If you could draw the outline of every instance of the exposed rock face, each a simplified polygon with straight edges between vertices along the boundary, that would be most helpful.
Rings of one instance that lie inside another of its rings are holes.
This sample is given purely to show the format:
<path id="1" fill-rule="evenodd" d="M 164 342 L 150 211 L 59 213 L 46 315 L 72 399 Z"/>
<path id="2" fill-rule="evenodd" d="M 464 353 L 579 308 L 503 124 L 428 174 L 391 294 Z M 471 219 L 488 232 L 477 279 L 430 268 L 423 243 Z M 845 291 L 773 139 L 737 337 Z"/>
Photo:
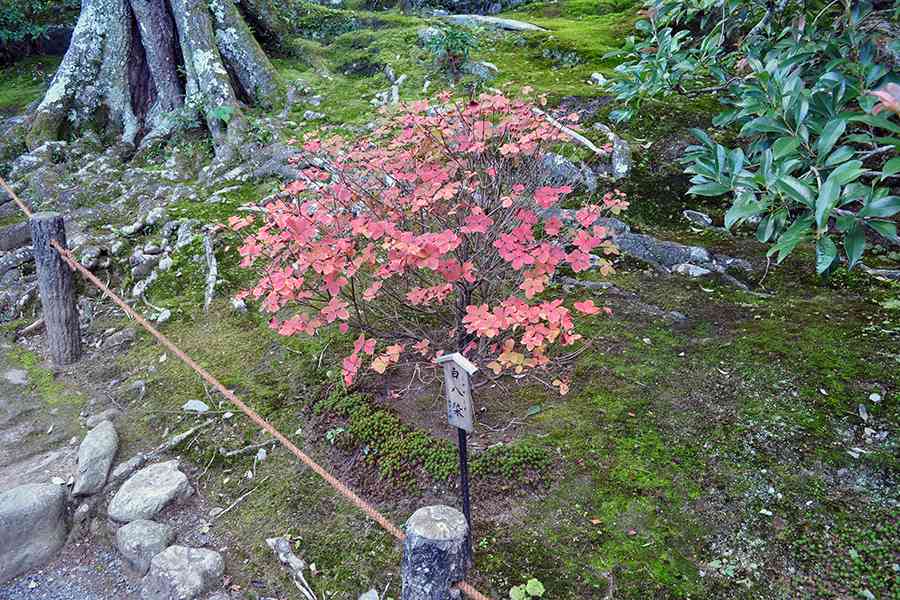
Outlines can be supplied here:
<path id="1" fill-rule="evenodd" d="M 108 514 L 113 520 L 124 523 L 140 519 L 152 519 L 167 506 L 173 502 L 187 498 L 194 492 L 185 474 L 178 469 L 178 461 L 173 460 L 148 466 L 137 472 L 122 485 L 110 504 Z"/>
<path id="2" fill-rule="evenodd" d="M 197 597 L 218 586 L 224 573 L 224 562 L 220 554 L 214 551 L 174 545 L 158 554 L 152 559 L 149 572 L 143 579 L 141 597 L 145 600 L 189 600 Z"/>
<path id="3" fill-rule="evenodd" d="M 175 531 L 173 527 L 147 520 L 140 519 L 127 524 L 118 529 L 116 533 L 116 547 L 126 560 L 131 568 L 141 575 L 146 574 L 150 567 L 151 560 L 175 541 Z"/>
<path id="4" fill-rule="evenodd" d="M 28 484 L 0 494 L 0 583 L 11 579 L 29 570 L 47 563 L 65 543 L 67 532 L 65 517 L 66 492 L 61 486 L 49 484 Z"/>
<path id="5" fill-rule="evenodd" d="M 26 222 L 0 227 L 0 251 L 7 251 L 16 249 L 31 244 L 31 234 L 30 225 Z"/>
<path id="6" fill-rule="evenodd" d="M 578 190 L 585 190 L 591 194 L 597 190 L 597 178 L 588 166 L 583 163 L 579 166 L 559 154 L 549 153 L 542 158 L 541 165 L 543 172 L 544 183 L 548 185 L 561 186 L 566 185 Z"/>
<path id="7" fill-rule="evenodd" d="M 78 470 L 73 490 L 73 495 L 89 495 L 99 492 L 105 484 L 118 447 L 118 435 L 112 423 L 108 420 L 103 420 L 93 429 L 89 432 L 80 445 L 78 455 Z"/>
<path id="8" fill-rule="evenodd" d="M 477 14 L 455 14 L 442 17 L 445 20 L 456 25 L 472 27 L 482 27 L 520 32 L 527 31 L 546 31 L 545 29 L 533 24 L 521 21 Z M 479 4 L 487 6 L 495 5 L 499 7 L 499 3 L 485 2 L 479 2 L 476 0 L 471 4 Z"/>

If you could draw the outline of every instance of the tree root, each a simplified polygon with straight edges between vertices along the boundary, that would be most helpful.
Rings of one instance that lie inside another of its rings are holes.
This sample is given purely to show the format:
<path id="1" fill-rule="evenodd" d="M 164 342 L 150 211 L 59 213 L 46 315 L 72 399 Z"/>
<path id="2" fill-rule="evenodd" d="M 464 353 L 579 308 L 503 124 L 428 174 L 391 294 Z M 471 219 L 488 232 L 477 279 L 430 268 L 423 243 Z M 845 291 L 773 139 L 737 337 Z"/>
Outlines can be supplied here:
<path id="1" fill-rule="evenodd" d="M 82 0 L 82 10 L 69 48 L 44 97 L 35 111 L 25 142 L 31 151 L 47 141 L 60 138 L 70 129 L 96 124 L 118 133 L 125 144 L 149 144 L 202 119 L 211 133 L 219 155 L 231 156 L 243 140 L 247 126 L 242 109 L 243 103 L 270 104 L 278 94 L 277 73 L 231 0 Z"/>

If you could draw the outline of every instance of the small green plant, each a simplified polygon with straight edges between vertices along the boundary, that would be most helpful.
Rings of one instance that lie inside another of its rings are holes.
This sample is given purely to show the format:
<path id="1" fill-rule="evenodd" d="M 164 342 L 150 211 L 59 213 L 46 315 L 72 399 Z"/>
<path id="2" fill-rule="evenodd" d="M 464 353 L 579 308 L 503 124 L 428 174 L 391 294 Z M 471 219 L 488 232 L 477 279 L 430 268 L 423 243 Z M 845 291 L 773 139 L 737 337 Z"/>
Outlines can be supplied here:
<path id="1" fill-rule="evenodd" d="M 543 584 L 538 580 L 533 578 L 530 579 L 524 584 L 516 586 L 510 589 L 509 596 L 510 600 L 527 600 L 535 598 L 543 598 L 545 591 Z"/>
<path id="2" fill-rule="evenodd" d="M 341 435 L 347 431 L 344 427 L 337 427 L 328 430 L 325 434 L 325 439 L 330 445 L 335 446 Z"/>
<path id="3" fill-rule="evenodd" d="M 463 67 L 468 60 L 471 52 L 478 47 L 478 39 L 472 32 L 461 28 L 449 27 L 438 29 L 426 42 L 425 46 L 430 51 L 439 67 L 446 70 L 455 77 L 459 75 Z"/>

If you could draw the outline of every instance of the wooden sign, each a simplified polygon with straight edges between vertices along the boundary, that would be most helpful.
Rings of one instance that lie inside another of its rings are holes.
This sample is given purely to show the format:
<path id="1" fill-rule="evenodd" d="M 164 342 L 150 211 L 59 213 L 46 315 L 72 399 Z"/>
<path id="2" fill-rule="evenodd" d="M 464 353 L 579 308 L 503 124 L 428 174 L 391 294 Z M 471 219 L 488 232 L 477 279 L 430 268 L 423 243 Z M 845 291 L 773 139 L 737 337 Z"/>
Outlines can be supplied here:
<path id="1" fill-rule="evenodd" d="M 444 386 L 448 420 L 450 425 L 470 433 L 474 431 L 474 411 L 471 394 L 470 377 L 479 369 L 458 352 L 438 357 L 437 362 L 443 365 L 445 381 Z"/>

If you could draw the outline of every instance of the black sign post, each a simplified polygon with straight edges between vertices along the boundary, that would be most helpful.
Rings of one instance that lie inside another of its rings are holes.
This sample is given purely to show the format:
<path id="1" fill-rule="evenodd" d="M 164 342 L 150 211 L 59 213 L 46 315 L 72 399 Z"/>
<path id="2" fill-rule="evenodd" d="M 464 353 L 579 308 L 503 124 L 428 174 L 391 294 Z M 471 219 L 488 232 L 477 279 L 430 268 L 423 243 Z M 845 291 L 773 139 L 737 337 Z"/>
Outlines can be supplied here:
<path id="1" fill-rule="evenodd" d="M 459 353 L 440 356 L 436 361 L 443 365 L 445 380 L 445 396 L 447 404 L 447 414 L 450 425 L 456 427 L 458 432 L 460 475 L 460 485 L 463 513 L 467 522 L 469 532 L 467 542 L 467 547 L 470 563 L 472 554 L 471 540 L 472 536 L 472 528 L 469 483 L 469 473 L 467 443 L 468 433 L 474 431 L 474 412 L 471 394 L 470 378 L 479 369 Z"/>

